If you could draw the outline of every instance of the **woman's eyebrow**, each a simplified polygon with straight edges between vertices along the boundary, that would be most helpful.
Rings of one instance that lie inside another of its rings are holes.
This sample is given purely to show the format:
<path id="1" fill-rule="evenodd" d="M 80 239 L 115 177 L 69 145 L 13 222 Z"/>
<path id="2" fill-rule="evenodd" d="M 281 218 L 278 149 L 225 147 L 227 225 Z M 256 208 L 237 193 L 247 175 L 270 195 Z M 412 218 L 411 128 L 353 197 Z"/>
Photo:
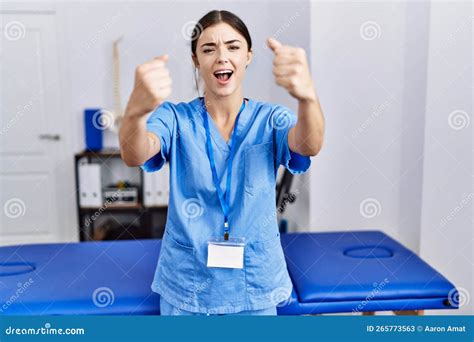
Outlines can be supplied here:
<path id="1" fill-rule="evenodd" d="M 223 43 L 226 44 L 231 44 L 237 42 L 241 43 L 240 42 L 240 40 L 236 39 L 232 39 L 234 40 L 230 40 Z M 216 43 L 212 42 L 208 42 L 210 43 L 205 43 L 201 45 L 201 47 L 208 46 L 216 46 Z"/>

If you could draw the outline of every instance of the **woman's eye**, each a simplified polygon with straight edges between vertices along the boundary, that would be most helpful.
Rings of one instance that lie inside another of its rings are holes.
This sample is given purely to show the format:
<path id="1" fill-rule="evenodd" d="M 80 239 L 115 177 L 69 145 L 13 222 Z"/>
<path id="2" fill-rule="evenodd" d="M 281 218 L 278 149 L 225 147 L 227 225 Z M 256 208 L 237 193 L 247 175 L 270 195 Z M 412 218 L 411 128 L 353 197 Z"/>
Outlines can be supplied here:
<path id="1" fill-rule="evenodd" d="M 230 48 L 228 49 L 233 50 L 238 50 L 239 48 L 239 46 L 230 46 Z"/>
<path id="2" fill-rule="evenodd" d="M 208 53 L 214 51 L 213 49 L 205 49 L 204 48 L 203 53 Z"/>

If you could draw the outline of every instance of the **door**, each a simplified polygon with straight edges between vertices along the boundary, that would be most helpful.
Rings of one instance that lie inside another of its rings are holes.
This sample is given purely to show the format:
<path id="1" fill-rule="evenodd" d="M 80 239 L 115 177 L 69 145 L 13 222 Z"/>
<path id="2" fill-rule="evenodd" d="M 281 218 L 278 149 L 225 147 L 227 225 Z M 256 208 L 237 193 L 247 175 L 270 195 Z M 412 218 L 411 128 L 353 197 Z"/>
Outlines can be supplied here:
<path id="1" fill-rule="evenodd" d="M 0 13 L 1 34 L 0 55 L 0 220 L 0 245 L 62 241 L 66 235 L 64 231 L 70 222 L 75 222 L 75 218 L 71 216 L 70 203 L 74 203 L 74 191 L 66 191 L 68 182 L 73 182 L 73 175 L 63 171 L 72 169 L 73 157 L 66 149 L 67 116 L 61 114 L 60 107 L 61 91 L 56 39 L 55 11 L 8 11 L 3 7 Z"/>

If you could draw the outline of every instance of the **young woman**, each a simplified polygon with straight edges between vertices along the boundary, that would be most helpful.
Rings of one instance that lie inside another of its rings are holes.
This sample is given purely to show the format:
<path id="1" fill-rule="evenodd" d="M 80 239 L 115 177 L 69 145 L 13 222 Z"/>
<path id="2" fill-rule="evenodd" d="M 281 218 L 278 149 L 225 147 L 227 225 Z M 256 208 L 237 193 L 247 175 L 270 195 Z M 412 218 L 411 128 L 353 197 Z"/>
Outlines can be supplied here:
<path id="1" fill-rule="evenodd" d="M 292 289 L 280 241 L 276 217 L 275 190 L 277 169 L 281 164 L 295 174 L 304 172 L 310 167 L 310 157 L 318 153 L 322 144 L 324 132 L 324 120 L 303 49 L 283 45 L 273 39 L 268 39 L 268 45 L 274 53 L 273 70 L 276 82 L 298 100 L 298 117 L 285 107 L 243 97 L 242 83 L 248 66 L 252 59 L 252 42 L 246 26 L 236 15 L 226 11 L 211 11 L 200 19 L 193 31 L 191 49 L 194 65 L 205 85 L 204 95 L 186 103 L 173 104 L 164 100 L 171 94 L 171 77 L 166 65 L 167 55 L 156 58 L 139 66 L 136 70 L 135 83 L 120 130 L 121 155 L 127 166 L 140 166 L 147 172 L 158 171 L 167 160 L 170 166 L 170 195 L 166 227 L 152 289 L 161 295 L 161 314 L 168 315 L 220 314 L 276 315 L 276 305 L 288 298 Z"/>

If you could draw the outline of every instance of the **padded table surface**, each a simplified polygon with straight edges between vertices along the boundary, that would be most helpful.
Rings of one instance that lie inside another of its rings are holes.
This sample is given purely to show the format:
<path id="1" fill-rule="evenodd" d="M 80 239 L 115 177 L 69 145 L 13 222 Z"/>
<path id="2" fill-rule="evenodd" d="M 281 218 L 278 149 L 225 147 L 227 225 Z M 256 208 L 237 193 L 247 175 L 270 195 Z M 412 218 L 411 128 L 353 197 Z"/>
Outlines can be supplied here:
<path id="1" fill-rule="evenodd" d="M 156 267 L 162 240 L 133 240 L 129 241 L 86 242 L 63 244 L 44 244 L 0 247 L 0 305 L 0 315 L 23 315 L 110 314 L 159 314 L 159 295 L 153 292 L 150 287 Z"/>
<path id="2" fill-rule="evenodd" d="M 297 233 L 283 234 L 281 238 L 289 272 L 293 282 L 294 288 L 291 301 L 287 301 L 286 305 L 278 308 L 280 314 L 304 314 L 337 312 L 436 309 L 453 309 L 458 307 L 455 301 L 455 286 L 414 253 L 381 231 L 346 231 L 342 232 Z"/>
<path id="3" fill-rule="evenodd" d="M 376 231 L 351 231 L 347 232 L 330 232 L 282 234 L 281 239 L 289 271 L 294 287 L 291 300 L 278 307 L 278 314 L 301 314 L 341 312 L 457 308 L 448 301 L 449 292 L 456 289 L 451 283 L 412 252 L 382 232 Z M 162 240 L 133 240 L 108 242 L 88 242 L 64 244 L 46 244 L 0 247 L 0 315 L 111 314 L 159 314 L 159 296 L 150 289 Z"/>

